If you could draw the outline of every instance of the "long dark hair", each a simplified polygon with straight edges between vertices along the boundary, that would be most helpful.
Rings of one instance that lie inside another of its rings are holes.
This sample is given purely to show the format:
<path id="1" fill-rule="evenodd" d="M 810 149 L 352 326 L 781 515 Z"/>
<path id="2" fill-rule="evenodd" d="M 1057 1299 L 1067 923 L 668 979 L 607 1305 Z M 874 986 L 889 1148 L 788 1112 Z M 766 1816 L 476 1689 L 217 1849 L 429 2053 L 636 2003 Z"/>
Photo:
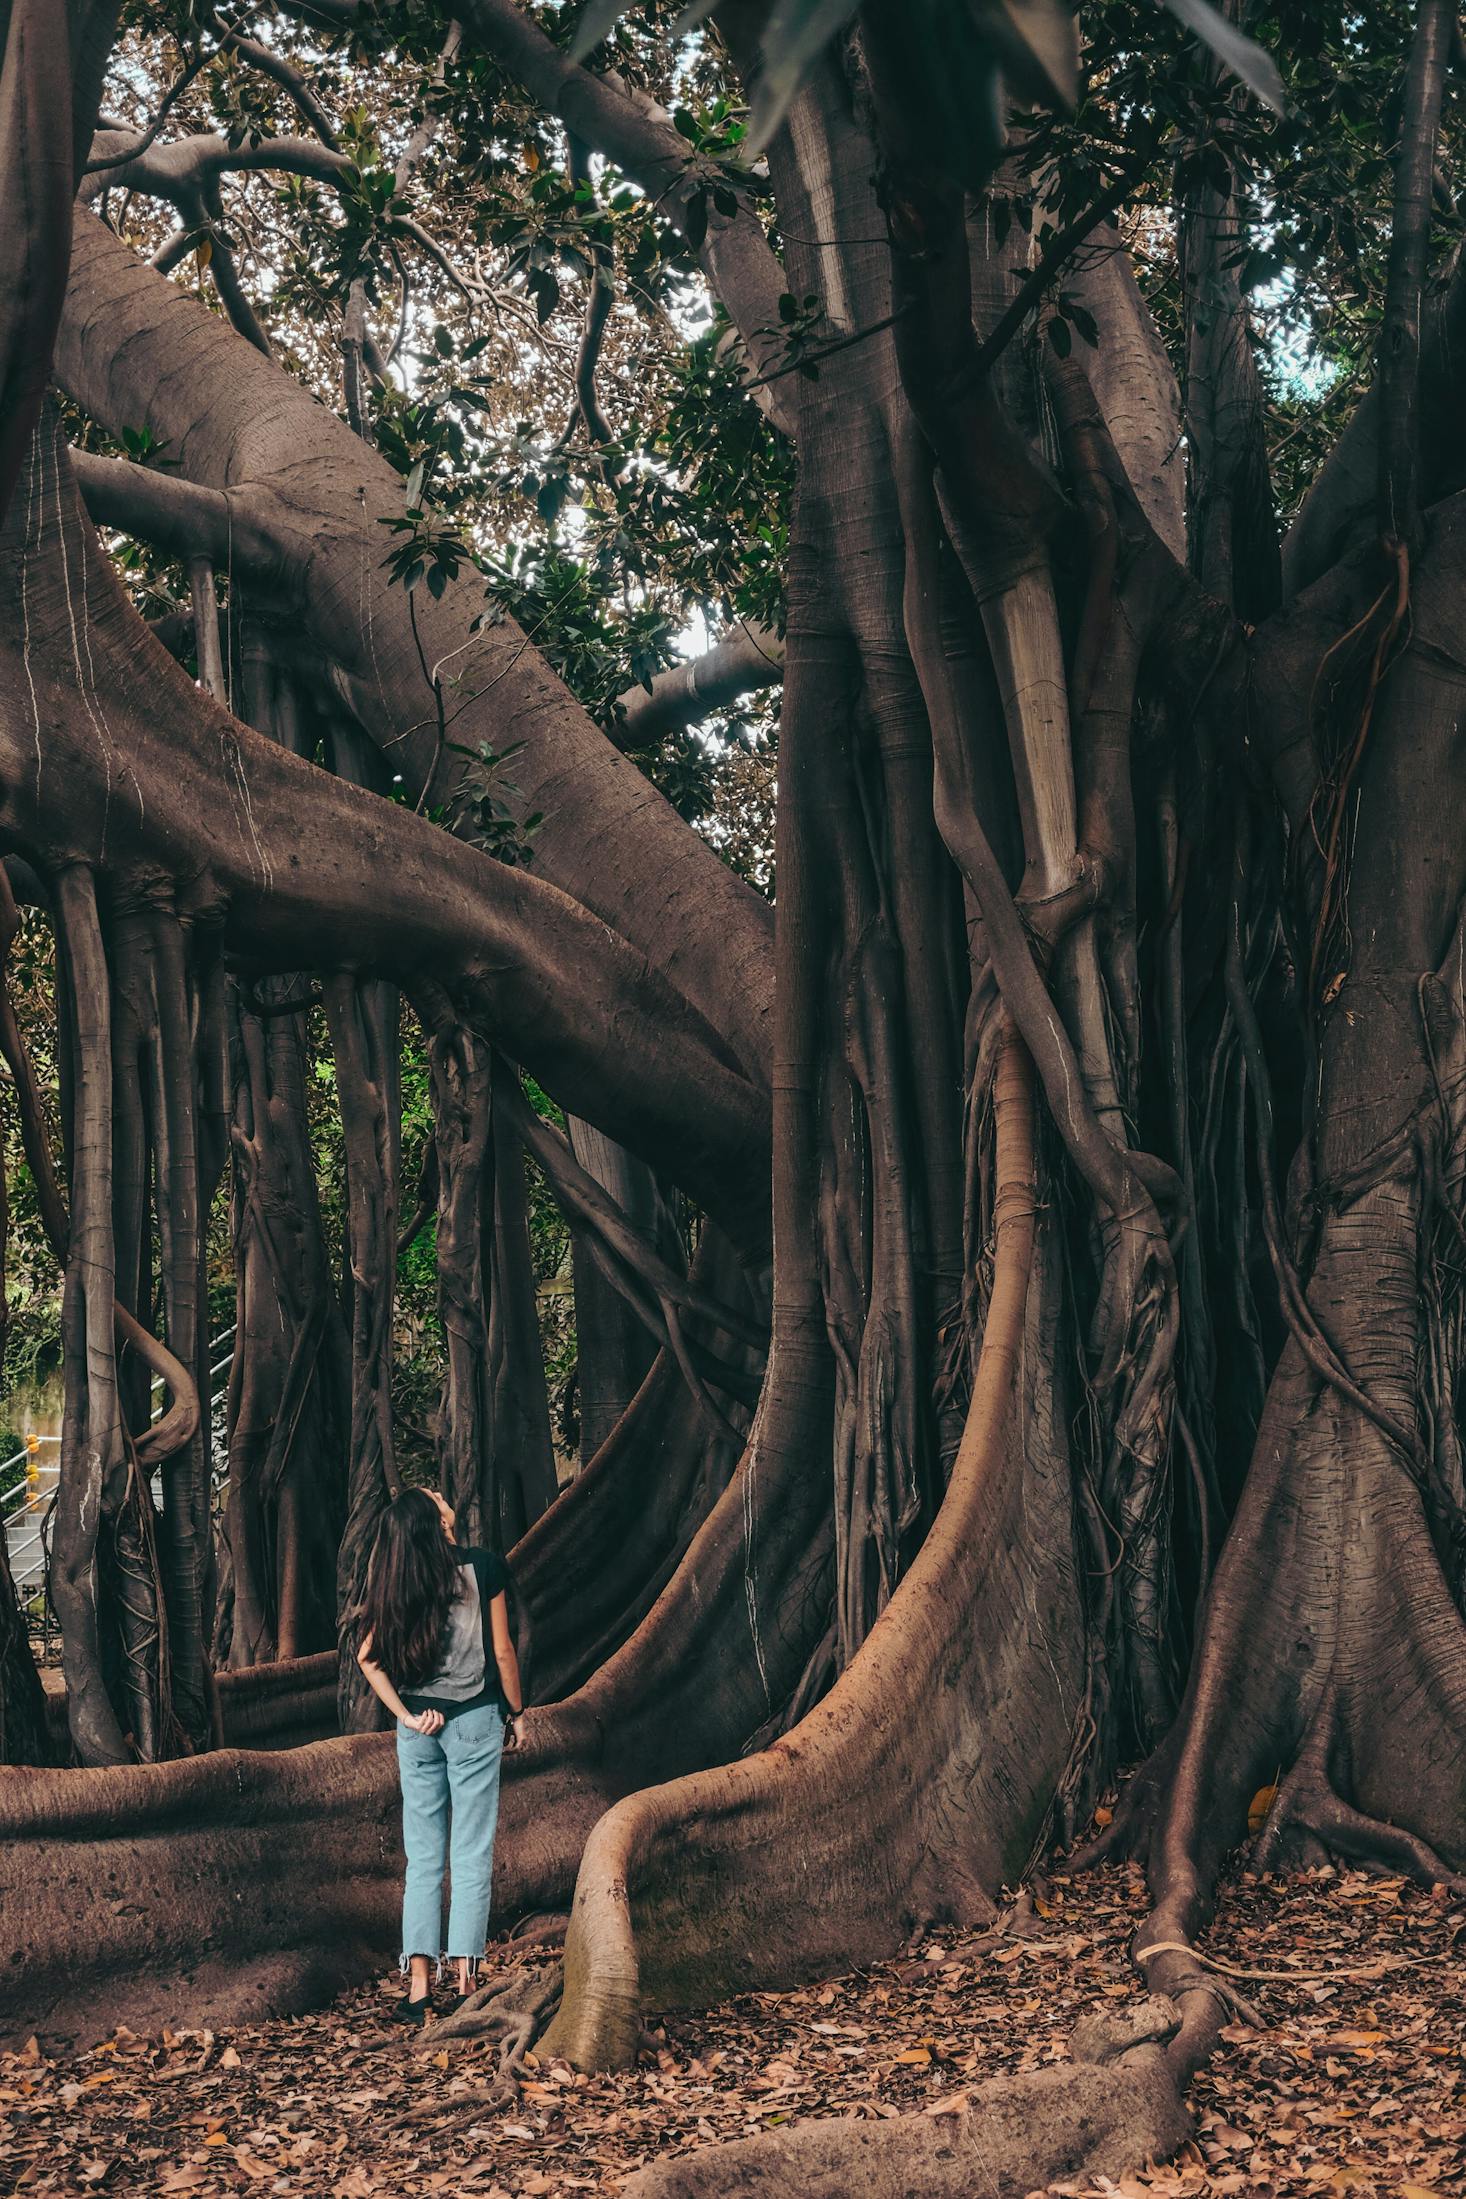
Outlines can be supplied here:
<path id="1" fill-rule="evenodd" d="M 371 1557 L 361 1617 L 361 1635 L 372 1634 L 371 1660 L 383 1669 L 399 1689 L 411 1689 L 426 1680 L 438 1667 L 451 1606 L 459 1590 L 458 1569 L 436 1505 L 426 1491 L 410 1487 L 399 1494 L 384 1511 Z"/>

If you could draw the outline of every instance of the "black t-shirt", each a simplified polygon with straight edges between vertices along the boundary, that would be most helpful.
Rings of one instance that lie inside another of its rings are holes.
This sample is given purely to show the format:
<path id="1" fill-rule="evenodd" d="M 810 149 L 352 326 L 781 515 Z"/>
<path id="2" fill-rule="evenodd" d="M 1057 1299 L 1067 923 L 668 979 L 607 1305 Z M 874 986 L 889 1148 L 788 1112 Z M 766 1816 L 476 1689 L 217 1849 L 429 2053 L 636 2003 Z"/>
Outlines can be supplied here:
<path id="1" fill-rule="evenodd" d="M 403 1705 L 414 1714 L 430 1709 L 440 1711 L 447 1720 L 492 1701 L 504 1712 L 508 1708 L 493 1651 L 491 1613 L 493 1598 L 508 1588 L 511 1574 L 499 1554 L 482 1548 L 451 1546 L 453 1556 L 464 1573 L 463 1592 L 450 1614 L 438 1668 L 414 1691 L 401 1690 Z"/>

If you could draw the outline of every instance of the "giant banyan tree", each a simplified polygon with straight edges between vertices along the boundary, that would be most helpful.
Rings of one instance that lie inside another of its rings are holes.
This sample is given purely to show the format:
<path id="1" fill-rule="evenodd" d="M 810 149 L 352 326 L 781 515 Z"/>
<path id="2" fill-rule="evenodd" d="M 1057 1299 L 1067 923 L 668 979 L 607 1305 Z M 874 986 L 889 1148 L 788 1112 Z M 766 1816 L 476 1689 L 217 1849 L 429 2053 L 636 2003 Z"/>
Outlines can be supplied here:
<path id="1" fill-rule="evenodd" d="M 1442 1882 L 1466 1866 L 1466 1495 L 1457 1397 L 1466 1371 L 1466 807 L 1460 798 L 1466 580 L 1458 27 L 1449 8 L 1029 0 L 735 0 L 690 12 L 283 0 L 271 7 L 8 0 L 0 126 L 6 192 L 0 750 L 5 922 L 55 939 L 56 1136 L 26 1014 L 0 1000 L 16 1138 L 63 1284 L 66 1413 L 51 1565 L 68 1723 L 61 1740 L 0 1572 L 0 1889 L 25 1959 L 0 1992 L 25 2025 L 177 2005 L 178 1976 L 214 2015 L 296 2004 L 380 1956 L 393 1931 L 395 1772 L 338 1642 L 399 1457 L 391 1378 L 398 1255 L 432 1226 L 445 1354 L 436 1448 L 459 1513 L 512 1551 L 535 1710 L 504 1794 L 498 1913 L 573 1909 L 550 2047 L 589 2067 L 634 2057 L 642 2013 L 870 1960 L 929 1919 L 975 1920 L 1126 1773 L 1104 1844 L 1145 1861 L 1155 1904 L 1136 1959 L 1180 2013 L 1169 2061 L 1184 2079 L 1224 2016 L 1189 1949 L 1252 1809 L 1268 1863 L 1341 1855 Z M 780 680 L 771 898 L 673 783 L 725 751 L 694 728 Z M 530 1170 L 572 1232 L 585 1462 L 558 1493 L 525 1230 Z M 220 1515 L 207 1424 L 207 1243 L 227 1211 L 238 1326 Z M 704 665 L 643 648 L 624 683 L 592 633 L 641 631 L 671 572 L 718 639 Z M 346 1168 L 342 1259 L 324 1234 L 307 1118 L 322 1045 Z M 402 1160 L 403 1033 L 429 1064 L 433 1132 L 419 1182 Z M 306 1698 L 339 1737 L 264 1750 Z"/>

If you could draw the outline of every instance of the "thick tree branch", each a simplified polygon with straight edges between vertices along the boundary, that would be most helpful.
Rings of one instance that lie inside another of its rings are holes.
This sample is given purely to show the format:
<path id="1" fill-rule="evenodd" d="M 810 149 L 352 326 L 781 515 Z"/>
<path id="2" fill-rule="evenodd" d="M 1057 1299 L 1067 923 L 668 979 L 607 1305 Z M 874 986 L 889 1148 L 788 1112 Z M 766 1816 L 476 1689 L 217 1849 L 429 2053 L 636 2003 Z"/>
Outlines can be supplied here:
<path id="1" fill-rule="evenodd" d="M 617 700 L 616 711 L 621 735 L 628 745 L 637 746 L 660 734 L 693 725 L 748 693 L 779 684 L 783 675 L 784 644 L 782 638 L 763 626 L 740 625 L 700 656 L 669 667 L 653 676 L 649 686 L 638 685 L 627 689 Z"/>
<path id="2" fill-rule="evenodd" d="M 375 971 L 404 982 L 430 966 L 468 1018 L 504 1040 L 563 1104 L 666 1167 L 756 1253 L 767 1205 L 767 1101 L 733 1065 L 714 1031 L 636 949 L 546 881 L 481 855 L 406 810 L 334 779 L 227 717 L 187 681 L 132 613 L 64 477 L 65 447 L 47 431 L 37 450 L 37 509 L 65 533 L 67 568 L 58 542 L 23 546 L 13 522 L 3 558 L 5 585 L 18 591 L 24 573 L 29 627 L 24 662 L 18 639 L 0 655 L 4 734 L 0 835 L 52 871 L 77 847 L 126 849 L 135 866 L 177 879 L 181 908 L 221 923 L 231 951 L 263 968 L 299 969 L 306 944 L 317 968 Z M 90 642 L 79 695 L 66 578 L 87 570 Z M 105 723 L 95 714 L 91 683 L 106 692 Z"/>
<path id="3" fill-rule="evenodd" d="M 1179 246 L 1186 334 L 1185 407 L 1191 452 L 1188 522 L 1192 566 L 1203 586 L 1252 623 L 1272 613 L 1281 597 L 1281 567 L 1265 437 L 1263 400 L 1240 273 L 1245 226 L 1229 162 L 1225 188 L 1219 188 L 1197 155 L 1182 159 Z M 1240 18 L 1240 0 L 1225 0 L 1225 11 L 1233 22 Z"/>
<path id="4" fill-rule="evenodd" d="M 327 148 L 337 150 L 338 141 L 334 125 L 327 110 L 314 91 L 307 77 L 282 55 L 259 41 L 230 32 L 221 41 L 220 51 L 232 54 L 277 84 Z"/>
<path id="5" fill-rule="evenodd" d="M 117 0 L 10 0 L 0 11 L 4 50 L 0 68 L 0 202 L 6 211 L 0 226 L 0 517 L 4 512 L 29 445 L 50 376 L 52 351 L 65 297 L 77 164 L 94 125 L 105 66 L 115 30 Z"/>
<path id="6" fill-rule="evenodd" d="M 121 160 L 109 169 L 104 182 L 171 201 L 191 226 L 173 249 L 170 266 L 203 228 L 211 231 L 211 265 L 222 299 L 235 327 L 268 356 L 271 347 L 238 281 L 233 254 L 223 230 L 219 183 L 224 174 L 273 172 L 297 175 L 336 189 L 348 185 L 358 172 L 352 158 L 311 138 L 284 137 L 234 145 L 216 133 L 198 133 Z M 399 227 L 456 288 L 467 295 L 472 289 L 441 245 L 413 218 L 398 216 Z M 405 157 L 398 170 L 399 190 L 411 164 Z M 116 133 L 101 133 L 97 143 L 105 147 Z M 101 185 L 93 183 L 87 195 L 94 196 Z"/>
<path id="7" fill-rule="evenodd" d="M 106 184 L 164 198 L 185 207 L 202 187 L 228 173 L 277 172 L 293 174 L 335 187 L 347 179 L 356 166 L 349 157 L 311 138 L 289 136 L 232 144 L 221 134 L 200 132 L 129 154 L 106 172 Z M 122 134 L 111 130 L 98 132 L 93 168 L 105 158 L 127 151 L 116 142 Z M 94 182 L 87 195 L 94 196 L 97 187 Z"/>
<path id="8" fill-rule="evenodd" d="M 535 843 L 535 871 L 573 895 L 662 965 L 760 1078 L 766 1072 L 770 910 L 719 861 L 590 720 L 511 618 L 483 625 L 484 589 L 477 573 L 464 573 L 435 601 L 422 589 L 411 601 L 386 570 L 389 540 L 379 520 L 402 511 L 402 481 L 373 450 L 280 368 L 243 345 L 217 315 L 156 274 L 99 222 L 78 220 L 69 303 L 56 361 L 62 385 L 111 433 L 146 425 L 191 483 L 230 493 L 237 545 L 244 513 L 261 522 L 286 551 L 276 595 L 317 679 L 322 672 L 412 794 L 451 804 L 460 784 L 463 762 L 439 743 L 439 699 L 463 748 L 524 741 L 514 772 L 526 807 L 545 817 Z"/>
<path id="9" fill-rule="evenodd" d="M 467 33 L 570 131 L 618 167 L 693 241 L 709 284 L 742 338 L 753 377 L 763 376 L 780 363 L 787 343 L 777 304 L 785 288 L 782 272 L 750 202 L 740 194 L 738 211 L 729 217 L 708 206 L 705 183 L 690 171 L 690 149 L 664 111 L 613 78 L 596 75 L 567 59 L 515 0 L 466 0 L 457 11 Z M 769 392 L 764 400 L 776 423 L 790 433 L 790 418 L 779 396 Z M 706 226 L 688 211 L 695 200 Z"/>
<path id="10" fill-rule="evenodd" d="M 232 568 L 262 586 L 278 587 L 290 559 L 302 546 L 271 530 L 262 512 L 263 499 L 222 492 L 131 462 L 73 448 L 70 455 L 71 466 L 90 515 L 97 524 L 135 537 L 184 560 L 205 554 L 217 568 Z"/>
<path id="11" fill-rule="evenodd" d="M 1149 525 L 1179 567 L 1186 566 L 1185 471 L 1181 397 L 1165 346 L 1138 284 L 1132 255 L 1114 226 L 1102 223 L 1076 255 L 1067 286 L 1094 318 L 1099 339 L 1097 347 L 1083 363 L 1108 434 L 1120 458 L 1134 496 Z"/>
<path id="12" fill-rule="evenodd" d="M 570 439 L 577 415 L 593 445 L 611 441 L 611 431 L 599 402 L 595 381 L 603 339 L 615 298 L 611 249 L 605 242 L 592 244 L 593 271 L 588 290 L 574 377 L 576 400 L 561 441 Z M 567 131 L 567 168 L 572 183 L 594 207 L 595 193 L 589 150 L 573 132 Z"/>
<path id="13" fill-rule="evenodd" d="M 185 219 L 191 219 L 195 233 L 207 233 L 210 243 L 209 267 L 219 296 L 233 327 L 267 358 L 272 356 L 273 345 L 242 284 L 224 220 L 222 198 L 218 178 L 210 178 L 198 192 L 182 201 Z"/>
<path id="14" fill-rule="evenodd" d="M 226 46 L 233 42 L 230 33 L 221 38 L 218 49 L 200 51 L 166 91 L 146 128 L 141 132 L 121 132 L 131 141 L 122 148 L 88 158 L 84 172 L 85 176 L 114 171 L 147 151 L 157 139 L 169 115 L 185 92 Z M 268 49 L 256 48 L 261 54 Z M 281 62 L 281 69 L 289 66 Z"/>

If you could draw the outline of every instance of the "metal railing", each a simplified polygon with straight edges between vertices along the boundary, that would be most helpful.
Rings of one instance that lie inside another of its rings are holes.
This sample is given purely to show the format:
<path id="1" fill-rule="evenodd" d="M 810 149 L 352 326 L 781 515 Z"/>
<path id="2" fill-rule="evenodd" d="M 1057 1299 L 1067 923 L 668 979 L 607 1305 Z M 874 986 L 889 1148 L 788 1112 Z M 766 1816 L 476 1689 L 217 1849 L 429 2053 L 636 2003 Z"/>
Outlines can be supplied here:
<path id="1" fill-rule="evenodd" d="M 0 1496 L 0 1533 L 6 1536 L 12 1577 L 22 1606 L 44 1606 L 50 1559 L 49 1530 L 59 1479 L 60 1435 L 30 1436 L 22 1449 L 0 1463 L 0 1476 L 24 1463 L 26 1477 Z M 208 1393 L 212 1483 L 217 1497 L 227 1469 L 221 1416 L 234 1354 L 235 1325 L 231 1325 L 211 1342 Z M 156 1376 L 151 1384 L 153 1420 L 161 1417 L 163 1381 Z M 162 1469 L 151 1477 L 155 1501 L 162 1502 Z"/>

